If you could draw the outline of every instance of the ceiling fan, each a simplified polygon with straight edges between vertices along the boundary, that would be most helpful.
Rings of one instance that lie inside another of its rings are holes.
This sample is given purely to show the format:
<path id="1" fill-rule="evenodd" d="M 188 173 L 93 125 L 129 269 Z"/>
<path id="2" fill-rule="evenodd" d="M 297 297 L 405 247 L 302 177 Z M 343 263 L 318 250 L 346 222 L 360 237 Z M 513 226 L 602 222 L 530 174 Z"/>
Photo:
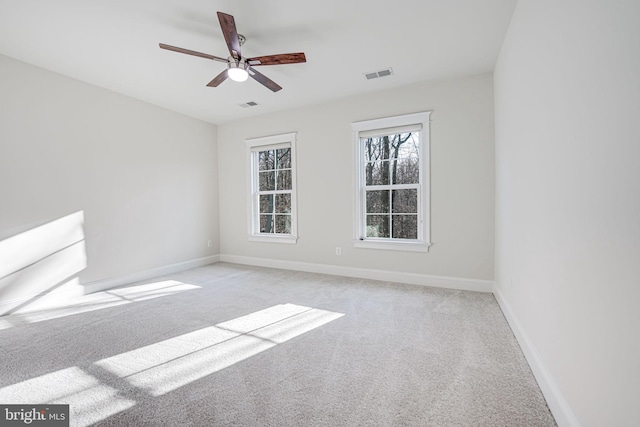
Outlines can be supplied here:
<path id="1" fill-rule="evenodd" d="M 281 90 L 283 88 L 270 79 L 253 68 L 257 66 L 302 63 L 306 62 L 306 58 L 304 53 L 294 53 L 270 55 L 250 58 L 246 58 L 241 55 L 240 47 L 246 39 L 242 35 L 237 33 L 234 17 L 228 14 L 217 12 L 218 17 L 223 34 L 230 53 L 228 59 L 160 43 L 160 48 L 226 63 L 228 68 L 219 74 L 206 86 L 212 87 L 216 87 L 228 78 L 230 78 L 235 81 L 245 81 L 249 76 L 274 92 Z"/>

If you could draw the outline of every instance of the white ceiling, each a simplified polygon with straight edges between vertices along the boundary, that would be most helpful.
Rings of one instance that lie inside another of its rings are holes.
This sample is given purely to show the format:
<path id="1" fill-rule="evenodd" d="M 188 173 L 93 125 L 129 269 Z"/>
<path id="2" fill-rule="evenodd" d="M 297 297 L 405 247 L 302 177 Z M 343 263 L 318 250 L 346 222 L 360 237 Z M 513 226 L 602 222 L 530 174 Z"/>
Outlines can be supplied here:
<path id="1" fill-rule="evenodd" d="M 320 1 L 274 0 L 0 0 L 0 53 L 98 86 L 215 124 L 271 112 L 409 84 L 421 81 L 476 74 L 492 70 L 517 0 L 324 0 Z M 253 80 L 242 83 L 227 80 L 217 88 L 206 87 L 207 83 L 226 67 L 223 63 L 159 49 L 159 42 L 227 58 L 228 52 L 216 15 L 217 10 L 233 15 L 239 32 L 247 37 L 241 53 L 246 57 L 304 51 L 307 63 L 258 67 L 260 71 L 282 86 L 284 90 L 274 93 Z M 393 68 L 394 76 L 367 81 L 362 74 L 389 67 Z M 242 109 L 239 104 L 255 101 L 259 106 Z"/>

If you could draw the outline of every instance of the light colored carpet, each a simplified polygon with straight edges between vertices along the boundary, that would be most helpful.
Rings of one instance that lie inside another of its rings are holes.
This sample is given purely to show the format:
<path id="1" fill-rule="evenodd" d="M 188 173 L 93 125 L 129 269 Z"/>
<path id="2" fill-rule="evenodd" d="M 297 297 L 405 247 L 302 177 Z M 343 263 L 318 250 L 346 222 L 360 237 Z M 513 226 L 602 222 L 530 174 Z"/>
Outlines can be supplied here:
<path id="1" fill-rule="evenodd" d="M 72 425 L 151 426 L 554 426 L 555 422 L 525 360 L 492 294 L 447 290 L 219 263 L 126 287 L 76 299 L 68 306 L 0 317 L 0 403 L 70 403 Z"/>

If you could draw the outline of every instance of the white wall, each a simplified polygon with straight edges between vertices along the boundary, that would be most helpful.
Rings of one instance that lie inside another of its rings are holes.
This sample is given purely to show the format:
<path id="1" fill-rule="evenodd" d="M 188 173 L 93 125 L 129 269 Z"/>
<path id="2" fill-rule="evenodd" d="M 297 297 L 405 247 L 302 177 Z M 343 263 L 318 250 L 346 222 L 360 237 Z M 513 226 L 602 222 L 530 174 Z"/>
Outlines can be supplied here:
<path id="1" fill-rule="evenodd" d="M 220 188 L 221 254 L 365 269 L 493 280 L 494 154 L 492 75 L 485 74 L 468 78 L 420 84 L 370 95 L 344 99 L 333 103 L 273 114 L 220 125 L 218 129 Z M 429 110 L 433 110 L 431 128 L 431 232 L 433 244 L 428 254 L 353 248 L 353 231 L 354 167 L 351 122 Z M 297 152 L 298 218 L 299 241 L 294 245 L 247 241 L 247 156 L 244 139 L 287 133 L 298 132 Z M 335 256 L 336 246 L 342 247 L 342 256 Z"/>
<path id="2" fill-rule="evenodd" d="M 9 240 L 31 229 L 77 212 L 83 212 L 86 253 L 86 268 L 79 274 L 82 283 L 126 275 L 215 254 L 219 252 L 217 190 L 216 127 L 211 125 L 68 78 L 0 55 L 0 245 L 9 251 L 16 240 Z M 37 240 L 6 256 L 28 258 L 41 248 Z M 20 276 L 11 276 L 11 298 L 20 297 Z M 41 289 L 56 285 L 43 282 Z M 5 279 L 4 297 L 9 298 Z M 212 247 L 207 247 L 207 240 L 212 240 Z M 1 304 L 4 290 L 0 289 Z"/>
<path id="3" fill-rule="evenodd" d="M 496 136 L 496 277 L 498 294 L 524 344 L 560 425 L 607 426 L 640 426 L 640 216 L 640 1 L 591 1 L 520 0 L 504 43 L 495 72 Z"/>

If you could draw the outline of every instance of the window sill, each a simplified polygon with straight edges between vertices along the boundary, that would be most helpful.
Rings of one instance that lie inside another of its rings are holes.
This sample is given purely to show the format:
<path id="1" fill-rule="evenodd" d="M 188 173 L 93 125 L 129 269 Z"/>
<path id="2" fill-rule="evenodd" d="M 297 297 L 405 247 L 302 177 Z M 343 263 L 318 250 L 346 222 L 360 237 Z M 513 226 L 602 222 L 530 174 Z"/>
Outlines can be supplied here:
<path id="1" fill-rule="evenodd" d="M 431 243 L 417 242 L 402 242 L 394 241 L 372 240 L 354 240 L 354 247 L 366 249 L 387 250 L 417 252 L 428 252 L 431 245 Z"/>
<path id="2" fill-rule="evenodd" d="M 296 244 L 297 240 L 297 236 L 291 235 L 286 235 L 264 234 L 253 234 L 249 236 L 249 241 L 262 242 L 279 243 L 292 244 Z"/>

